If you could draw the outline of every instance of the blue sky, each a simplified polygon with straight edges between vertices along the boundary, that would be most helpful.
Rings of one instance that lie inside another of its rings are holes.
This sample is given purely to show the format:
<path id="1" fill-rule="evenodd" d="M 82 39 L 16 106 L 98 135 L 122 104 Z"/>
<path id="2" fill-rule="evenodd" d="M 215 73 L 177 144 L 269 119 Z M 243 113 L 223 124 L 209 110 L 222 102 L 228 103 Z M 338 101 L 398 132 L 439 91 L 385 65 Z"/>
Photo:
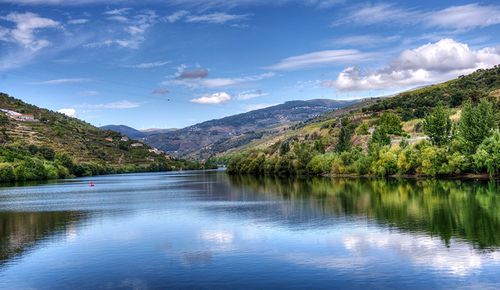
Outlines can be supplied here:
<path id="1" fill-rule="evenodd" d="M 0 90 L 27 102 L 78 117 L 95 125 L 124 124 L 139 128 L 178 128 L 206 120 L 226 116 L 291 100 L 320 98 L 343 99 L 385 95 L 410 88 L 442 81 L 500 63 L 500 5 L 493 1 L 470 2 L 466 1 L 375 1 L 309 0 L 302 1 L 226 0 L 118 1 L 108 0 L 0 0 Z"/>

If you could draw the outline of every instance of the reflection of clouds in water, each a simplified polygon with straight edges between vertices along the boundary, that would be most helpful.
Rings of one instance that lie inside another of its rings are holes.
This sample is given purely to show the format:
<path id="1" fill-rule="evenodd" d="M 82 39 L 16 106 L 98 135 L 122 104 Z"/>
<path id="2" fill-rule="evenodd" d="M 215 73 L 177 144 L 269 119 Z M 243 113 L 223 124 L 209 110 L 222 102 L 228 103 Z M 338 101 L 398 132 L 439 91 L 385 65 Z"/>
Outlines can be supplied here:
<path id="1" fill-rule="evenodd" d="M 200 235 L 203 240 L 219 244 L 232 244 L 233 242 L 234 237 L 233 233 L 228 231 L 222 230 L 202 230 Z"/>
<path id="2" fill-rule="evenodd" d="M 353 257 L 340 257 L 336 256 L 328 255 L 315 256 L 310 254 L 292 253 L 294 254 L 286 254 L 284 258 L 287 261 L 296 264 L 319 268 L 329 269 L 344 270 L 349 270 L 360 269 L 369 265 L 370 258 L 366 257 L 359 256 Z"/>
<path id="3" fill-rule="evenodd" d="M 454 247 L 446 248 L 439 239 L 421 235 L 414 235 L 390 233 L 374 232 L 360 233 L 345 234 L 342 238 L 342 245 L 349 251 L 357 256 L 361 256 L 366 255 L 367 251 L 371 249 L 380 249 L 386 251 L 395 251 L 400 255 L 409 258 L 412 263 L 418 266 L 429 267 L 438 271 L 443 271 L 450 274 L 460 276 L 469 275 L 476 271 L 481 269 L 484 260 L 499 261 L 498 256 L 500 256 L 499 251 L 488 254 L 479 253 L 468 245 L 462 243 L 456 242 Z"/>
<path id="4" fill-rule="evenodd" d="M 74 241 L 77 239 L 78 235 L 76 226 L 73 224 L 71 224 L 66 227 L 65 236 L 66 241 Z"/>

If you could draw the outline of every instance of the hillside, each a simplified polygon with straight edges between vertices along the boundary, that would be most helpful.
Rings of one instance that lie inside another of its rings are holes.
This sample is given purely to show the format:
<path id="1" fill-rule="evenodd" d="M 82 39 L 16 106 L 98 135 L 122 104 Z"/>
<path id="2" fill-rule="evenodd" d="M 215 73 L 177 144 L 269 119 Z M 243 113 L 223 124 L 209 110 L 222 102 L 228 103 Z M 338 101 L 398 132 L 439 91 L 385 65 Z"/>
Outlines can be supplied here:
<path id="1" fill-rule="evenodd" d="M 359 101 L 341 101 L 318 99 L 305 101 L 292 101 L 266 108 L 197 124 L 189 127 L 165 133 L 155 134 L 145 137 L 144 141 L 149 144 L 176 156 L 192 158 L 202 160 L 219 153 L 247 144 L 253 140 L 260 139 L 320 115 L 326 112 L 354 104 Z"/>
<path id="2" fill-rule="evenodd" d="M 490 69 L 479 70 L 469 75 L 439 84 L 404 92 L 391 97 L 367 99 L 360 103 L 327 113 L 265 139 L 255 140 L 238 150 L 220 157 L 218 161 L 231 160 L 230 171 L 240 173 L 289 175 L 290 174 L 321 174 L 420 175 L 446 175 L 486 173 L 495 175 L 500 173 L 500 157 L 496 148 L 500 148 L 500 134 L 497 130 L 500 124 L 500 65 Z"/>
<path id="3" fill-rule="evenodd" d="M 98 127 L 103 130 L 109 130 L 114 131 L 133 139 L 141 139 L 146 137 L 150 135 L 165 133 L 171 132 L 177 130 L 175 129 L 170 129 L 172 128 L 167 129 L 153 128 L 141 130 L 138 130 L 134 128 L 124 125 L 105 125 L 105 126 Z"/>
<path id="4" fill-rule="evenodd" d="M 28 104 L 0 92 L 0 164 L 8 171 L 12 168 L 15 172 L 17 165 L 22 166 L 35 163 L 40 165 L 40 169 L 46 166 L 52 168 L 62 164 L 55 164 L 56 157 L 63 155 L 68 157 L 73 163 L 68 173 L 73 173 L 77 175 L 88 175 L 98 173 L 128 171 L 169 170 L 181 167 L 194 166 L 183 161 L 173 160 L 166 154 L 147 145 L 128 138 L 117 132 L 102 130 L 78 119 L 69 117 L 62 114 Z M 21 178 L 24 179 L 45 179 L 43 176 L 39 178 Z M 20 168 L 18 174 L 22 174 Z M 75 172 L 71 172 L 74 168 Z"/>

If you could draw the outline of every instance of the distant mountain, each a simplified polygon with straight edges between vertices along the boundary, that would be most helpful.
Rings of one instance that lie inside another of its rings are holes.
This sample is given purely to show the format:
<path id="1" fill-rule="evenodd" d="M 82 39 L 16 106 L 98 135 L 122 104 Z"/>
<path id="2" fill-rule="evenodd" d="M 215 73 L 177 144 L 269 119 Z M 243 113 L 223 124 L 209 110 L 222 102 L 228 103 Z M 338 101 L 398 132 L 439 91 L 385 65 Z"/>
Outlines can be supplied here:
<path id="1" fill-rule="evenodd" d="M 118 132 L 129 137 L 129 138 L 136 139 L 140 139 L 144 138 L 147 134 L 143 132 L 128 126 L 122 125 L 106 125 L 106 126 L 99 127 L 104 130 L 109 130 L 113 131 Z"/>
<path id="2" fill-rule="evenodd" d="M 109 130 L 117 132 L 127 136 L 130 138 L 135 139 L 141 139 L 145 137 L 150 135 L 171 132 L 176 130 L 178 129 L 169 128 L 165 129 L 157 128 L 152 128 L 141 130 L 136 129 L 125 125 L 107 125 L 99 127 L 104 130 Z"/>
<path id="3" fill-rule="evenodd" d="M 316 99 L 304 101 L 290 101 L 282 104 L 214 120 L 208 121 L 174 131 L 154 134 L 144 137 L 144 141 L 149 144 L 177 157 L 185 157 L 203 160 L 217 153 L 221 153 L 249 143 L 253 140 L 281 131 L 301 122 L 308 120 L 335 109 L 342 108 L 359 102 L 358 100 L 342 101 L 323 99 Z"/>

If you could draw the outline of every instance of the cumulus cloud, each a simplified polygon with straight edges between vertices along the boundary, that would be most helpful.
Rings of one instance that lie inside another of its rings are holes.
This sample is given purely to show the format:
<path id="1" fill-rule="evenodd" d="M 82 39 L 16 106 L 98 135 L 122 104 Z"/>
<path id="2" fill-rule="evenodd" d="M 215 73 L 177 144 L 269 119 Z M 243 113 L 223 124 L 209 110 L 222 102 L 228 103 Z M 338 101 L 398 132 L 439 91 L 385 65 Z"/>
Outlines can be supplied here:
<path id="1" fill-rule="evenodd" d="M 465 74 L 470 73 L 480 68 L 486 68 L 500 63 L 500 49 L 491 47 L 475 50 L 470 49 L 468 45 L 451 39 L 443 39 L 435 43 L 430 43 L 417 48 L 403 51 L 390 65 L 385 68 L 377 70 L 373 72 L 364 72 L 355 67 L 349 67 L 343 70 L 335 81 L 327 82 L 323 85 L 332 86 L 343 91 L 356 91 L 376 89 L 384 89 L 422 85 L 447 80 Z"/>
<path id="2" fill-rule="evenodd" d="M 8 41 L 16 43 L 33 51 L 36 51 L 50 45 L 52 43 L 45 39 L 38 38 L 35 34 L 38 30 L 43 29 L 60 27 L 60 23 L 51 19 L 42 17 L 31 12 L 19 13 L 14 12 L 0 18 L 1 19 L 11 22 L 15 24 L 15 28 L 11 29 L 6 29 L 4 28 L 0 30 L 0 40 Z"/>
<path id="3" fill-rule="evenodd" d="M 329 65 L 332 65 L 341 63 L 365 60 L 369 58 L 370 54 L 361 52 L 355 49 L 342 49 L 340 50 L 330 50 L 318 51 L 286 58 L 276 64 L 267 67 L 265 69 L 281 71 L 290 71 L 294 70 L 307 69 Z"/>
<path id="4" fill-rule="evenodd" d="M 58 110 L 58 112 L 70 117 L 72 117 L 76 116 L 76 109 L 74 108 L 62 108 Z"/>
<path id="5" fill-rule="evenodd" d="M 36 82 L 32 82 L 29 84 L 38 85 L 50 85 L 69 84 L 73 84 L 78 83 L 87 82 L 91 81 L 91 79 L 85 78 L 64 78 L 60 79 L 54 79 Z"/>
<path id="6" fill-rule="evenodd" d="M 219 93 L 215 93 L 190 100 L 190 101 L 194 103 L 205 104 L 218 104 L 225 103 L 231 100 L 231 96 L 228 93 L 224 92 L 217 92 Z"/>
<path id="7" fill-rule="evenodd" d="M 251 99 L 268 95 L 269 94 L 265 93 L 261 90 L 248 90 L 250 91 L 245 91 L 238 94 L 237 97 L 238 100 L 247 100 Z"/>

